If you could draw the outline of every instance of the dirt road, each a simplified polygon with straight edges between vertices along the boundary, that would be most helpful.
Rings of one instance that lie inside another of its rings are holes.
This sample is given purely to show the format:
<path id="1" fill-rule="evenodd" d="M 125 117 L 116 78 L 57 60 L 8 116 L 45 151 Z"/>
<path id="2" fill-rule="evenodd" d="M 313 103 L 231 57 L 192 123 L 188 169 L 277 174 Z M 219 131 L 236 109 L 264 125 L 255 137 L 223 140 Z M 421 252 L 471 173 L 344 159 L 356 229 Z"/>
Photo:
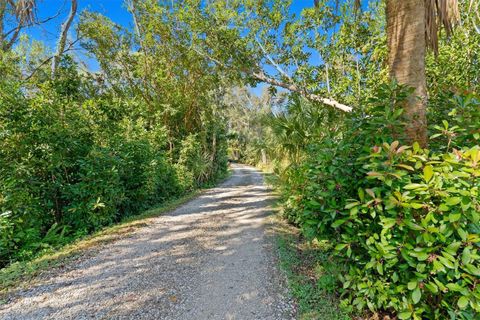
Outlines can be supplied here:
<path id="1" fill-rule="evenodd" d="M 150 220 L 149 226 L 137 230 L 129 237 L 107 245 L 91 257 L 79 261 L 65 271 L 51 275 L 39 284 L 17 293 L 14 299 L 7 304 L 0 307 L 0 319 L 183 319 L 187 320 L 226 319 L 292 319 L 293 310 L 281 276 L 277 270 L 271 237 L 266 234 L 267 225 L 266 218 L 270 213 L 271 195 L 263 183 L 261 174 L 249 167 L 234 166 L 232 176 L 220 186 L 209 190 L 200 196 L 170 213 Z"/>

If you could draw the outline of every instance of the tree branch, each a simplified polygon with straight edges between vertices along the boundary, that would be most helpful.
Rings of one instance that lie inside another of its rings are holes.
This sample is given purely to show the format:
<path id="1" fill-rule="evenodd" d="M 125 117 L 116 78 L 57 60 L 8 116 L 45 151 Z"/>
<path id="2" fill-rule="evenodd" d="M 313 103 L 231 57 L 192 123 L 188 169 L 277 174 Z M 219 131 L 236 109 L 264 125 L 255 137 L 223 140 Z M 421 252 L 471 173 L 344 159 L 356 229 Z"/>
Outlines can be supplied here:
<path id="1" fill-rule="evenodd" d="M 278 72 L 291 81 L 292 81 L 291 77 L 281 68 L 279 64 L 277 64 L 266 50 L 256 36 L 255 39 L 261 50 L 267 59 L 275 68 Z"/>
<path id="2" fill-rule="evenodd" d="M 51 61 L 54 57 L 55 56 L 50 56 L 44 60 L 32 71 L 30 75 L 24 78 L 23 81 L 27 81 L 34 76 L 37 71 L 43 66 Z M 67 52 L 73 50 L 73 46 L 78 42 L 82 39 L 81 38 L 77 38 L 75 41 L 71 42 L 67 48 L 66 47 L 62 53 L 61 52 L 62 55 Z"/>
<path id="3" fill-rule="evenodd" d="M 62 25 L 59 40 L 57 47 L 57 52 L 53 57 L 51 69 L 51 77 L 54 78 L 60 59 L 60 58 L 63 53 L 65 49 L 67 39 L 68 31 L 72 23 L 74 18 L 77 11 L 77 0 L 71 0 L 71 9 L 68 17 L 66 21 Z"/>
<path id="4" fill-rule="evenodd" d="M 319 102 L 346 112 L 350 112 L 353 110 L 352 107 L 342 104 L 332 99 L 322 97 L 316 94 L 310 93 L 304 88 L 301 88 L 292 81 L 287 83 L 268 76 L 259 66 L 259 71 L 251 73 L 251 76 L 260 81 L 279 87 L 289 90 L 289 91 L 298 93 L 307 99 L 311 101 Z M 192 46 L 190 49 L 202 56 L 219 65 L 224 68 L 230 68 L 219 60 L 208 55 L 195 48 Z"/>
<path id="5" fill-rule="evenodd" d="M 309 100 L 322 103 L 336 108 L 345 112 L 352 112 L 352 107 L 342 104 L 332 99 L 322 97 L 319 95 L 307 92 L 306 90 L 297 86 L 296 84 L 283 82 L 279 80 L 272 78 L 268 76 L 262 71 L 258 72 L 255 72 L 252 74 L 254 78 L 263 82 L 286 89 L 292 92 L 295 92 L 300 94 Z"/>
<path id="6" fill-rule="evenodd" d="M 4 45 L 3 50 L 6 51 L 10 50 L 17 39 L 21 30 L 23 26 L 23 20 L 20 20 L 19 24 L 17 26 L 13 31 L 14 32 L 12 36 L 8 42 Z"/>
<path id="7" fill-rule="evenodd" d="M 55 15 L 48 17 L 43 20 L 39 21 L 35 21 L 27 24 L 19 25 L 16 27 L 10 30 L 3 35 L 4 37 L 5 38 L 9 36 L 12 32 L 16 31 L 19 26 L 21 29 L 31 27 L 35 25 L 39 25 L 44 24 L 56 18 L 61 14 L 62 10 L 63 9 L 59 9 Z"/>

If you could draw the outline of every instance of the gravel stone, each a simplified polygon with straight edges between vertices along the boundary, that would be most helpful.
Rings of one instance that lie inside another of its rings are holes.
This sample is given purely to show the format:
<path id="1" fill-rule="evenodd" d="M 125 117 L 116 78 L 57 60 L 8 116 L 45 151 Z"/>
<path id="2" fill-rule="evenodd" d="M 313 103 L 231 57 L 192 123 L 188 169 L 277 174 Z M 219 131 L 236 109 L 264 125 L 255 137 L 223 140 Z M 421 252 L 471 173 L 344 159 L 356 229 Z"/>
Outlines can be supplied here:
<path id="1" fill-rule="evenodd" d="M 15 293 L 5 305 L 0 306 L 0 319 L 181 319 L 190 320 L 224 319 L 233 320 L 266 319 L 294 319 L 295 309 L 285 285 L 285 277 L 278 271 L 272 236 L 269 231 L 272 195 L 264 184 L 262 174 L 249 166 L 233 165 L 233 175 L 219 187 L 210 189 L 197 198 L 169 213 L 149 220 L 148 226 L 135 230 L 130 236 L 107 245 L 62 269 L 50 273 L 41 281 Z"/>

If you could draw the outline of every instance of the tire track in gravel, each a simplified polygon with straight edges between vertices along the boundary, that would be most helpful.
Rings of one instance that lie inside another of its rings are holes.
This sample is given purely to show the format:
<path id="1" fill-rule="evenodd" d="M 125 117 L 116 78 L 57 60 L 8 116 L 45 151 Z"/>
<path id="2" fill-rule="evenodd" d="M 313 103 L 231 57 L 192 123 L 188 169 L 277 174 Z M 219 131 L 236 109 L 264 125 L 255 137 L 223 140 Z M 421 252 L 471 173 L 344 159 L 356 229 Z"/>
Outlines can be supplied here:
<path id="1" fill-rule="evenodd" d="M 51 274 L 39 284 L 16 293 L 6 305 L 0 306 L 0 319 L 183 319 L 187 320 L 222 319 L 235 320 L 264 319 L 294 319 L 294 309 L 284 285 L 284 280 L 276 266 L 274 250 L 271 237 L 267 235 L 267 218 L 270 213 L 272 197 L 259 172 L 250 167 L 234 165 L 232 176 L 219 187 L 210 189 L 194 200 L 165 215 L 151 219 L 148 226 L 137 230 L 130 236 L 102 248 L 95 254 L 67 267 L 66 271 Z"/>

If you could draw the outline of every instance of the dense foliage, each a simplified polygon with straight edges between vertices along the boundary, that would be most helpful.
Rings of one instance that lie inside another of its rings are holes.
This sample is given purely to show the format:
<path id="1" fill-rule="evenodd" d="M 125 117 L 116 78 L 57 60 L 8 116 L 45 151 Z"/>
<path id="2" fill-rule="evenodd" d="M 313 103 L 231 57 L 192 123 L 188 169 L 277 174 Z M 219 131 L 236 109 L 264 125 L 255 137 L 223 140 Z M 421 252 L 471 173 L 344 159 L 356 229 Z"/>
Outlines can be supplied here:
<path id="1" fill-rule="evenodd" d="M 450 153 L 436 154 L 414 145 L 412 150 L 395 142 L 390 145 L 384 144 L 373 151 L 363 168 L 369 170 L 368 177 L 358 191 L 358 200 L 347 202 L 344 212 L 336 216 L 330 226 L 341 234 L 337 248 L 342 256 L 354 260 L 356 264 L 343 279 L 345 288 L 352 286 L 357 290 L 353 304 L 361 308 L 366 304 L 372 309 L 393 309 L 400 312 L 399 318 L 407 318 L 413 315 L 417 318 L 445 316 L 445 312 L 467 318 L 474 318 L 474 314 L 480 311 L 477 282 L 480 275 L 478 249 L 480 225 L 478 188 L 480 184 L 478 166 L 480 155 L 478 146 Z"/>

